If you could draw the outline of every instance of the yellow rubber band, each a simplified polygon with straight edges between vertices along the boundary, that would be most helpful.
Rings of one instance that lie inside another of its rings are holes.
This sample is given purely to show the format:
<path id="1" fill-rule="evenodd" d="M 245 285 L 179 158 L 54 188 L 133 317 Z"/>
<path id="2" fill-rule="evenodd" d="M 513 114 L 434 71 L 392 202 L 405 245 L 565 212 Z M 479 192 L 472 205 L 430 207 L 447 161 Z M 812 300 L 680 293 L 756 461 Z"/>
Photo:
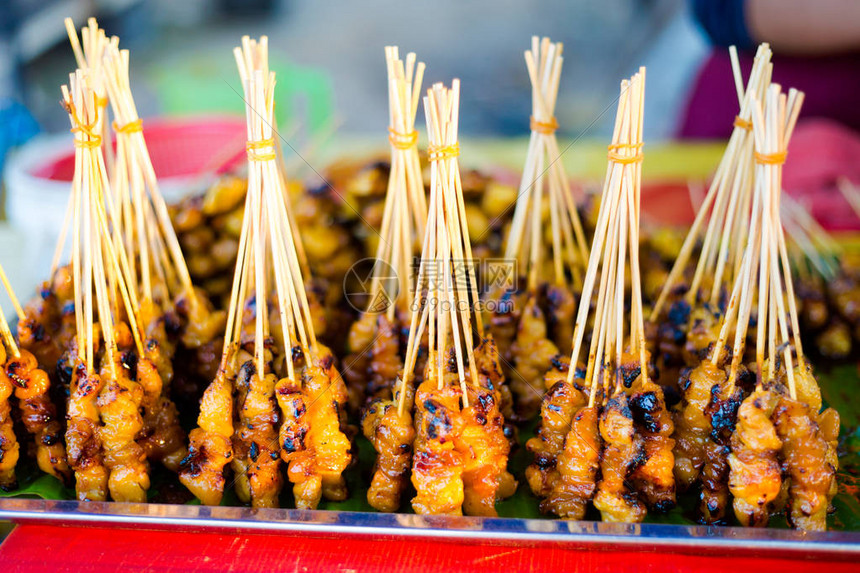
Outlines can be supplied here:
<path id="1" fill-rule="evenodd" d="M 272 151 L 265 153 L 258 153 L 258 150 L 268 148 L 274 147 L 274 137 L 269 138 L 257 141 L 247 141 L 246 145 L 248 160 L 262 162 L 276 159 L 276 153 Z"/>
<path id="2" fill-rule="evenodd" d="M 619 150 L 641 150 L 643 146 L 642 142 L 633 144 L 631 143 L 622 143 L 610 144 L 608 147 L 608 159 L 616 163 L 624 165 L 640 162 L 643 160 L 643 153 L 640 151 L 633 155 L 622 155 L 616 152 Z"/>
<path id="3" fill-rule="evenodd" d="M 557 119 L 553 116 L 549 122 L 542 122 L 535 119 L 533 115 L 530 118 L 530 129 L 535 132 L 549 135 L 554 133 L 558 129 L 559 125 Z"/>
<path id="4" fill-rule="evenodd" d="M 96 95 L 94 99 L 97 106 L 102 107 L 102 108 L 106 107 L 110 100 L 106 97 L 101 97 L 97 95 Z"/>
<path id="5" fill-rule="evenodd" d="M 612 151 L 624 149 L 638 150 L 642 148 L 644 144 L 641 142 L 639 143 L 617 143 L 608 145 L 608 150 Z"/>
<path id="6" fill-rule="evenodd" d="M 255 161 L 262 162 L 276 159 L 276 154 L 273 152 L 259 154 L 252 150 L 248 150 L 248 159 L 251 161 Z"/>
<path id="7" fill-rule="evenodd" d="M 139 118 L 124 125 L 119 126 L 115 120 L 112 124 L 114 131 L 117 133 L 129 134 L 142 131 L 142 126 L 143 124 L 142 119 Z"/>
<path id="8" fill-rule="evenodd" d="M 757 152 L 754 153 L 755 161 L 761 165 L 780 165 L 784 164 L 787 157 L 787 150 L 769 154 L 764 154 Z"/>
<path id="9" fill-rule="evenodd" d="M 246 149 L 249 150 L 262 149 L 268 147 L 273 147 L 275 142 L 274 141 L 274 137 L 269 138 L 257 141 L 246 141 Z"/>
<path id="10" fill-rule="evenodd" d="M 437 161 L 452 158 L 459 156 L 459 146 L 458 142 L 453 144 L 444 146 L 436 146 L 430 145 L 428 148 L 428 153 L 430 161 Z"/>
<path id="11" fill-rule="evenodd" d="M 745 120 L 739 116 L 735 116 L 733 124 L 736 127 L 741 128 L 748 131 L 752 129 L 753 125 L 751 121 Z"/>
<path id="12" fill-rule="evenodd" d="M 396 149 L 407 150 L 416 146 L 418 139 L 418 133 L 416 129 L 409 133 L 402 133 L 397 131 L 390 127 L 389 128 L 389 141 Z"/>
<path id="13" fill-rule="evenodd" d="M 74 144 L 77 148 L 95 148 L 101 145 L 101 135 L 95 132 L 98 122 L 98 109 L 96 107 L 95 118 L 92 124 L 84 124 L 80 119 L 77 114 L 74 104 L 70 101 L 67 106 L 73 125 L 69 132 L 75 134 L 80 133 L 90 138 L 89 141 L 75 136 Z"/>
<path id="14" fill-rule="evenodd" d="M 101 146 L 101 137 L 96 137 L 95 139 L 87 140 L 83 140 L 76 137 L 74 141 L 74 146 L 77 148 L 82 148 L 93 149 L 97 148 Z"/>

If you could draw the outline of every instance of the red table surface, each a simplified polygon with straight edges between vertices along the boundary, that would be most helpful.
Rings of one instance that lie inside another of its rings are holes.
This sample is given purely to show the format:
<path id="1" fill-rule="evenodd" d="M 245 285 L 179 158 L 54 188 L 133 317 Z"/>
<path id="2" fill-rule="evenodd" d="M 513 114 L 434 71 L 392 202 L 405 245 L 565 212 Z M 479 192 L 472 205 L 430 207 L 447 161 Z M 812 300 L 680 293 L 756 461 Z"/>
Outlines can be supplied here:
<path id="1" fill-rule="evenodd" d="M 797 573 L 825 570 L 829 573 L 860 571 L 860 563 L 828 562 L 793 558 L 682 554 L 664 551 L 652 552 L 590 550 L 571 548 L 430 542 L 412 539 L 318 538 L 286 534 L 255 534 L 227 532 L 178 533 L 174 531 L 24 524 L 16 527 L 0 547 L 0 570 L 10 573 L 70 570 L 84 572 L 127 571 L 260 572 L 289 571 L 385 571 L 390 573 L 493 570 L 506 573 L 517 571 L 609 571 L 616 573 L 631 571 L 694 571 L 707 572 L 774 571 Z"/>

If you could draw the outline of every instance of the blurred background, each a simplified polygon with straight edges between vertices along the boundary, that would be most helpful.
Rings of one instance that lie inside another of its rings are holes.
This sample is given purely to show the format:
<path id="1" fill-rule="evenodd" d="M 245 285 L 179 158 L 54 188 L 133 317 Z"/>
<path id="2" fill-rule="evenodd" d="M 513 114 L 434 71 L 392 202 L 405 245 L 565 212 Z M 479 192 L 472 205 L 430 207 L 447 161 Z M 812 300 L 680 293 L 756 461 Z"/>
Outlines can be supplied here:
<path id="1" fill-rule="evenodd" d="M 75 65 L 63 25 L 63 17 L 70 14 L 80 28 L 88 16 L 95 15 L 108 34 L 120 35 L 122 47 L 131 48 L 133 88 L 142 116 L 212 112 L 243 114 L 232 49 L 244 34 L 269 36 L 271 56 L 278 74 L 280 121 L 300 120 L 302 129 L 321 129 L 332 119 L 344 133 L 378 132 L 387 124 L 387 99 L 383 46 L 397 44 L 402 52 L 413 51 L 428 65 L 425 83 L 459 77 L 462 81 L 462 132 L 467 135 L 522 135 L 527 129 L 531 94 L 523 56 L 533 34 L 546 35 L 565 44 L 565 65 L 557 110 L 564 133 L 606 135 L 612 113 L 602 114 L 616 99 L 619 80 L 646 64 L 649 72 L 647 127 L 650 138 L 672 135 L 691 79 L 706 52 L 706 43 L 692 21 L 684 0 L 485 0 L 432 2 L 265 0 L 7 0 L 0 24 L 4 44 L 0 58 L 0 95 L 23 103 L 43 130 L 64 131 L 68 119 L 58 105 L 59 87 Z"/>

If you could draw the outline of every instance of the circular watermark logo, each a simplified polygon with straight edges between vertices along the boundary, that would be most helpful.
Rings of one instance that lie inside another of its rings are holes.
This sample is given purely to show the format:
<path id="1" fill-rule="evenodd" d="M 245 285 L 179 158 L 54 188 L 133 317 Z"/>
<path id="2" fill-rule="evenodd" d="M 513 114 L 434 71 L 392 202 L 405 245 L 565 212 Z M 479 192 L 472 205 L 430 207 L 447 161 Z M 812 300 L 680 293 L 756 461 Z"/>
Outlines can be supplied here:
<path id="1" fill-rule="evenodd" d="M 344 298 L 351 307 L 359 312 L 367 312 L 377 314 L 387 311 L 397 298 L 400 293 L 400 282 L 396 271 L 391 265 L 384 261 L 370 257 L 359 260 L 348 269 L 344 277 L 343 286 Z"/>

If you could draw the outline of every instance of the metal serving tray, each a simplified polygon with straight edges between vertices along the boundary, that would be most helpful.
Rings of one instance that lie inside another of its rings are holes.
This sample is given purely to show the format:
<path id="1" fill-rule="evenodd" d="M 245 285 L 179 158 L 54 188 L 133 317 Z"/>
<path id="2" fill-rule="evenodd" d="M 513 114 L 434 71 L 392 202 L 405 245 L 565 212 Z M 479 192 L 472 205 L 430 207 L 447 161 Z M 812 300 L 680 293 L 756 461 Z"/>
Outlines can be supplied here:
<path id="1" fill-rule="evenodd" d="M 63 501 L 7 498 L 0 500 L 0 518 L 18 522 L 44 522 L 73 525 L 112 525 L 125 528 L 167 529 L 188 531 L 219 530 L 301 533 L 317 537 L 355 537 L 416 538 L 440 541 L 451 540 L 510 545 L 561 545 L 572 548 L 666 551 L 701 554 L 778 554 L 782 557 L 835 559 L 860 561 L 860 532 L 803 532 L 785 529 L 771 529 L 653 524 L 630 524 L 532 519 L 461 517 L 279 509 L 256 509 L 241 507 Z"/>

